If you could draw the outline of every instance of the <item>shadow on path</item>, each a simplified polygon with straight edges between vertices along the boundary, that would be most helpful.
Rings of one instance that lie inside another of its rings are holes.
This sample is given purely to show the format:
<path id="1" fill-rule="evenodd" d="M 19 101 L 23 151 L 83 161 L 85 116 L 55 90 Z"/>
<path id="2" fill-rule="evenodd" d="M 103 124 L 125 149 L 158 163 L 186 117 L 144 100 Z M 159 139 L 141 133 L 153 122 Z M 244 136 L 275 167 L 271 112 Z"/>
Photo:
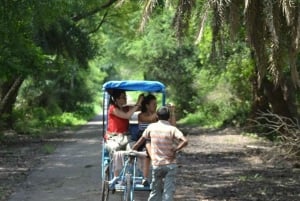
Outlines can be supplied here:
<path id="1" fill-rule="evenodd" d="M 64 200 L 93 201 L 98 201 L 100 197 L 101 179 L 101 161 L 102 122 L 100 116 L 98 116 L 82 127 L 80 129 L 69 134 L 58 145 L 54 153 L 43 158 L 41 164 L 33 169 L 29 174 L 25 182 L 18 187 L 16 192 L 11 195 L 9 201 L 60 201 Z"/>

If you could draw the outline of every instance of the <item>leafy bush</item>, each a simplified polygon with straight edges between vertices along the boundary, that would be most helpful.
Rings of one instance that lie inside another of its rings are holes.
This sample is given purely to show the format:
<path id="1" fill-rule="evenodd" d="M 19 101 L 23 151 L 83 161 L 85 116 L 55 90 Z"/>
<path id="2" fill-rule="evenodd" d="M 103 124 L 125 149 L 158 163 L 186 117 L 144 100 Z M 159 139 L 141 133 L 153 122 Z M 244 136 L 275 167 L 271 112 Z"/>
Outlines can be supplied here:
<path id="1" fill-rule="evenodd" d="M 49 128 L 58 128 L 68 126 L 73 126 L 82 124 L 86 123 L 86 121 L 82 119 L 77 115 L 72 113 L 64 113 L 61 115 L 55 115 L 48 118 L 47 119 L 45 122 L 45 126 Z"/>
<path id="2" fill-rule="evenodd" d="M 245 121 L 246 117 L 245 113 L 247 110 L 246 106 L 244 109 L 240 107 L 237 105 L 231 104 L 227 102 L 224 102 L 220 103 L 206 103 L 199 107 L 197 111 L 194 113 L 189 114 L 179 122 L 181 123 L 188 124 L 197 125 L 205 127 L 214 127 L 214 128 L 222 126 L 226 124 L 230 124 L 235 126 L 239 126 L 240 123 Z"/>
<path id="3" fill-rule="evenodd" d="M 88 120 L 95 115 L 95 113 L 92 105 L 81 105 L 76 112 L 72 113 L 57 113 L 57 110 L 53 115 L 53 112 L 42 108 L 33 108 L 32 110 L 20 109 L 14 111 L 14 120 L 15 118 L 14 129 L 19 133 L 33 135 L 41 135 L 45 132 L 42 131 L 48 130 L 67 127 L 71 127 L 84 124 Z"/>
<path id="4" fill-rule="evenodd" d="M 15 110 L 13 115 L 15 120 L 14 124 L 14 128 L 18 133 L 35 135 L 41 132 L 43 125 L 43 121 L 45 121 L 48 115 L 46 110 L 42 108 L 34 108 L 30 110 L 25 108 L 20 108 L 22 109 Z"/>
<path id="5" fill-rule="evenodd" d="M 198 97 L 200 98 L 194 100 L 194 105 L 196 105 L 194 114 L 189 114 L 181 121 L 182 123 L 197 124 L 201 126 L 208 127 L 219 127 L 228 124 L 238 126 L 245 121 L 250 107 L 250 102 L 240 96 L 241 92 L 236 93 L 236 89 L 232 87 L 232 82 L 230 74 L 226 73 L 222 73 L 218 75 L 211 76 L 211 72 L 207 69 L 202 69 L 198 76 L 198 80 L 197 84 L 199 87 Z M 241 80 L 240 84 L 244 83 Z"/>
<path id="6" fill-rule="evenodd" d="M 252 86 L 249 80 L 253 71 L 253 64 L 251 59 L 249 59 L 250 52 L 244 44 L 245 43 L 241 43 L 227 44 L 225 51 L 226 53 L 215 62 L 211 62 L 206 55 L 209 55 L 208 48 L 202 48 L 202 52 L 200 52 L 199 58 L 203 64 L 195 79 L 193 84 L 197 87 L 197 97 L 192 100 L 195 112 L 192 114 L 188 114 L 181 122 L 185 123 L 198 124 L 201 126 L 210 127 L 218 127 L 229 124 L 231 125 L 238 126 L 245 122 L 251 106 L 251 92 Z M 208 39 L 209 31 L 206 36 Z M 200 44 L 205 46 L 205 43 Z"/>
<path id="7" fill-rule="evenodd" d="M 94 105 L 90 104 L 82 104 L 78 106 L 76 111 L 75 113 L 75 117 L 76 115 L 79 119 L 83 119 L 88 120 L 95 116 L 95 110 L 96 110 Z"/>

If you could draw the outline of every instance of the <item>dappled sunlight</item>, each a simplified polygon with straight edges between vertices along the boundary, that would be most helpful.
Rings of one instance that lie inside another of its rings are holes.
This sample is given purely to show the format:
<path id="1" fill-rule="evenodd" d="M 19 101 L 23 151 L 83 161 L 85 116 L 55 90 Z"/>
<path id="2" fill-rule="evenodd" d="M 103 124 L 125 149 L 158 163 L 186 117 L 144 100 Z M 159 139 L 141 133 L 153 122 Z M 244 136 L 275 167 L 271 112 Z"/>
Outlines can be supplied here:
<path id="1" fill-rule="evenodd" d="M 249 136 L 244 136 L 238 133 L 233 132 L 229 129 L 204 132 L 200 128 L 198 134 L 194 130 L 192 135 L 188 135 L 189 145 L 179 154 L 178 163 L 179 161 L 178 186 L 175 197 L 175 201 L 184 200 L 190 201 L 199 200 L 219 201 L 224 200 L 257 200 L 258 197 L 262 200 L 271 200 L 267 198 L 289 198 L 285 200 L 297 200 L 300 195 L 298 189 L 300 179 L 299 174 L 294 174 L 290 169 L 267 165 L 261 155 L 270 150 L 271 144 L 256 138 Z"/>
<path id="2" fill-rule="evenodd" d="M 65 163 L 59 162 L 55 163 L 52 164 L 52 168 L 55 167 L 64 167 L 67 168 L 72 166 Z"/>
<path id="3" fill-rule="evenodd" d="M 81 134 L 87 135 L 94 134 L 95 130 L 94 126 L 89 126 L 88 128 L 87 126 L 85 130 L 82 130 L 76 131 L 76 135 L 80 135 L 78 134 L 83 135 Z"/>
<path id="4" fill-rule="evenodd" d="M 102 120 L 100 121 L 91 121 L 86 124 L 88 125 L 103 125 L 103 121 Z"/>
<path id="5" fill-rule="evenodd" d="M 99 139 L 84 139 L 86 140 L 81 140 L 80 143 L 85 144 L 99 144 L 100 140 L 99 142 Z M 100 150 L 100 147 L 99 148 Z"/>

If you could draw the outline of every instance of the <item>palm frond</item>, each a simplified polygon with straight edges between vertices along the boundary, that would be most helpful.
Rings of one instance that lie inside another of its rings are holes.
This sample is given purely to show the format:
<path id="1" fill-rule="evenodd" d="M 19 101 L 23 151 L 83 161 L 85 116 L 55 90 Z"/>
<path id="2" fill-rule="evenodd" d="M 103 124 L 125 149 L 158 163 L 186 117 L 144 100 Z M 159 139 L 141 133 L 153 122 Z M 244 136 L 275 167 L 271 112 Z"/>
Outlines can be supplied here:
<path id="1" fill-rule="evenodd" d="M 229 5 L 229 21 L 230 35 L 231 39 L 234 39 L 237 34 L 241 24 L 241 20 L 240 9 L 242 1 L 238 0 L 232 0 L 230 4 Z"/>
<path id="2" fill-rule="evenodd" d="M 245 4 L 244 8 L 244 12 L 245 14 L 248 10 L 249 6 L 251 0 L 245 0 L 245 2 L 244 6 Z"/>
<path id="3" fill-rule="evenodd" d="M 115 7 L 119 7 L 123 5 L 124 4 L 126 0 L 118 0 L 115 6 Z"/>
<path id="4" fill-rule="evenodd" d="M 293 8 L 295 5 L 295 1 L 293 0 L 281 0 L 280 2 L 282 9 L 284 15 L 286 19 L 288 25 L 290 25 L 293 20 L 293 18 L 292 20 L 293 16 L 292 12 Z"/>
<path id="5" fill-rule="evenodd" d="M 268 62 L 268 58 L 266 55 L 266 47 L 264 46 L 265 42 L 264 40 L 266 33 L 263 15 L 263 5 L 262 1 L 258 0 L 252 0 L 251 2 L 249 1 L 245 10 L 245 17 L 247 36 L 248 41 L 255 54 L 254 55 L 256 61 L 257 69 L 258 72 L 257 75 L 258 80 L 257 81 L 259 86 L 261 85 L 262 81 L 266 74 L 266 67 Z"/>
<path id="6" fill-rule="evenodd" d="M 297 69 L 297 63 L 296 65 L 297 58 L 299 51 L 300 30 L 300 4 L 298 1 L 298 3 L 294 5 L 294 9 L 293 11 L 294 15 L 293 16 L 293 20 L 291 23 L 291 30 L 292 28 L 291 35 L 291 44 L 289 50 L 289 59 L 290 63 L 289 63 L 291 71 L 291 77 L 295 87 L 300 87 L 299 73 Z"/>
<path id="7" fill-rule="evenodd" d="M 212 27 L 212 47 L 211 51 L 210 60 L 213 61 L 218 57 L 217 46 L 217 42 L 218 44 L 218 48 L 219 52 L 222 52 L 223 47 L 222 46 L 222 36 L 221 31 L 223 26 L 221 25 L 225 25 L 226 22 L 225 17 L 225 12 L 228 1 L 226 0 L 211 0 L 210 3 L 211 8 L 213 13 L 211 25 Z"/>
<path id="8" fill-rule="evenodd" d="M 269 57 L 269 64 L 267 68 L 268 72 L 269 72 L 273 79 L 273 84 L 274 82 L 275 87 L 277 87 L 281 85 L 282 77 L 282 65 L 280 65 L 282 57 L 281 58 L 280 51 L 272 51 L 272 52 Z"/>
<path id="9" fill-rule="evenodd" d="M 192 10 L 195 4 L 195 0 L 179 0 L 175 16 L 173 22 L 173 27 L 174 27 L 176 31 L 177 37 L 180 40 L 184 35 L 185 31 L 187 31 L 189 27 L 189 23 L 191 16 Z"/>
<path id="10" fill-rule="evenodd" d="M 294 5 L 292 10 L 289 12 L 293 14 L 292 15 L 290 24 L 291 32 L 292 44 L 292 48 L 294 48 L 297 53 L 299 51 L 300 29 L 300 2 L 296 3 L 298 4 L 292 4 Z"/>
<path id="11" fill-rule="evenodd" d="M 139 32 L 143 32 L 145 27 L 145 25 L 146 25 L 153 10 L 153 9 L 157 3 L 157 0 L 146 0 L 144 4 L 144 6 L 141 22 L 139 28 Z"/>
<path id="12" fill-rule="evenodd" d="M 294 51 L 290 51 L 290 56 L 289 54 L 290 60 L 291 76 L 292 82 L 293 80 L 294 86 L 295 88 L 300 87 L 299 74 L 298 70 L 297 69 L 296 61 L 297 55 Z"/>
<path id="13" fill-rule="evenodd" d="M 297 15 L 295 19 L 295 23 L 296 21 L 294 28 L 295 26 L 295 33 L 294 42 L 296 50 L 297 51 L 299 50 L 300 34 L 300 13 L 299 15 L 300 11 L 300 7 L 299 3 L 298 3 L 296 11 Z"/>
<path id="14" fill-rule="evenodd" d="M 195 42 L 196 45 L 200 43 L 202 38 L 205 26 L 205 25 L 207 18 L 210 8 L 210 5 L 209 0 L 203 7 L 201 14 L 202 13 L 203 13 L 201 17 L 200 16 L 200 21 L 198 31 Z"/>
<path id="15" fill-rule="evenodd" d="M 276 12 L 276 4 L 274 4 L 270 1 L 268 0 L 264 0 L 264 14 L 266 17 L 265 22 L 267 26 L 270 33 L 271 37 L 270 37 L 272 45 L 272 48 L 277 49 L 279 48 L 279 40 L 277 31 L 279 27 L 276 27 L 276 25 L 274 20 L 275 16 L 277 19 L 279 14 L 280 13 Z"/>

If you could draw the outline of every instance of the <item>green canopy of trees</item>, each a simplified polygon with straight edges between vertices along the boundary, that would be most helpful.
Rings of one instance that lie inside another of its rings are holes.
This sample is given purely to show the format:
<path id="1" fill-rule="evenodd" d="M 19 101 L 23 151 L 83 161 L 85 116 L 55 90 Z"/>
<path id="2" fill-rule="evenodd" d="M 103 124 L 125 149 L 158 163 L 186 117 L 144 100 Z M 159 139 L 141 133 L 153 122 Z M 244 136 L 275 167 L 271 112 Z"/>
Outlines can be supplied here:
<path id="1" fill-rule="evenodd" d="M 54 124 L 53 115 L 61 115 L 68 112 L 75 113 L 79 111 L 92 114 L 92 105 L 100 105 L 99 96 L 103 82 L 113 79 L 148 79 L 161 81 L 166 83 L 168 99 L 176 104 L 178 117 L 202 125 L 218 126 L 228 123 L 238 124 L 249 117 L 254 118 L 258 111 L 270 112 L 290 118 L 298 118 L 298 87 L 300 20 L 299 12 L 300 6 L 299 1 L 267 1 L 253 0 L 249 1 L 229 0 L 185 0 L 135 1 L 125 0 L 47 1 L 43 0 L 21 1 L 2 0 L 0 7 L 0 128 L 13 128 L 30 118 L 37 118 L 46 125 Z"/>

